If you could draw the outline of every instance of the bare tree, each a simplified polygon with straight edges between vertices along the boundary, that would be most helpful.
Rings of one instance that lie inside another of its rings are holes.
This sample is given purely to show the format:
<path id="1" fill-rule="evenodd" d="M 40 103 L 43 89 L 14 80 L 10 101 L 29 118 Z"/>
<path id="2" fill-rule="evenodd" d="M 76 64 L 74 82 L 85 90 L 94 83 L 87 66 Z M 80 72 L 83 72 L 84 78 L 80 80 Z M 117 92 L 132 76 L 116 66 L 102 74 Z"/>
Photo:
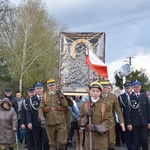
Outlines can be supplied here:
<path id="1" fill-rule="evenodd" d="M 57 63 L 56 41 L 58 41 L 58 36 L 57 32 L 59 29 L 59 24 L 54 18 L 49 16 L 43 3 L 39 0 L 26 0 L 21 4 L 20 4 L 18 8 L 13 9 L 13 12 L 8 15 L 7 22 L 6 21 L 1 30 L 1 38 L 0 36 L 1 45 L 0 49 L 2 52 L 2 54 L 6 61 L 11 71 L 12 76 L 14 80 L 19 81 L 19 90 L 22 91 L 22 84 L 25 87 L 29 86 L 32 83 L 36 81 L 41 81 L 46 79 L 49 72 L 55 72 L 55 68 Z"/>
<path id="2" fill-rule="evenodd" d="M 11 11 L 8 0 L 0 0 L 0 26 L 5 19 L 5 17 L 6 17 L 8 12 Z"/>

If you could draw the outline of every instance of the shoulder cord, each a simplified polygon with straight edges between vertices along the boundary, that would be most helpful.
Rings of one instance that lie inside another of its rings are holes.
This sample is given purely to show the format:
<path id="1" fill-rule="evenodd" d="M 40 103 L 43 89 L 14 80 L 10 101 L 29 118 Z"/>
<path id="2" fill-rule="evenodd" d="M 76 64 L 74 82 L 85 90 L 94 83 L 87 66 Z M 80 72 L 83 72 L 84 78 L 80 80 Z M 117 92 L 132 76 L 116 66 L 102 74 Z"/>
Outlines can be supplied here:
<path id="1" fill-rule="evenodd" d="M 139 107 L 139 102 L 136 107 L 133 107 L 130 100 L 130 96 L 128 96 L 128 100 L 129 104 L 131 107 L 131 108 L 136 109 Z M 130 108 L 130 107 L 129 106 L 129 108 Z M 131 112 L 131 109 L 130 110 Z"/>
<path id="2" fill-rule="evenodd" d="M 25 102 L 25 98 L 23 101 L 23 105 L 26 110 L 28 109 L 26 106 Z"/>
<path id="3" fill-rule="evenodd" d="M 123 101 L 121 96 L 119 96 L 121 104 L 125 107 L 126 107 L 125 103 Z"/>
<path id="4" fill-rule="evenodd" d="M 31 98 L 30 99 L 30 103 L 31 107 L 35 110 L 38 110 L 39 108 L 40 107 L 36 108 L 33 106 Z"/>

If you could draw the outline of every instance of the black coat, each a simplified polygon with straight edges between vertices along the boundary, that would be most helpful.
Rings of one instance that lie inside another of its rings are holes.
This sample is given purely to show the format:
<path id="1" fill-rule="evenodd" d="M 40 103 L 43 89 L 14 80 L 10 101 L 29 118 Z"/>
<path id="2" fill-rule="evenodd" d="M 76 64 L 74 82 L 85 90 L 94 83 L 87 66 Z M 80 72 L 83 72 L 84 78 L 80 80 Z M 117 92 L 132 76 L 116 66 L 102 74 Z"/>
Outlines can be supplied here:
<path id="1" fill-rule="evenodd" d="M 31 104 L 29 101 L 29 107 L 27 113 L 27 124 L 32 123 L 32 126 L 35 127 L 41 127 L 41 125 L 39 121 L 38 120 L 38 108 L 40 104 L 40 100 L 38 99 L 37 95 L 33 96 L 31 99 Z"/>
<path id="2" fill-rule="evenodd" d="M 127 101 L 126 103 L 127 99 L 127 95 L 128 94 L 125 93 L 121 94 L 118 98 L 121 110 L 122 110 L 123 116 L 125 119 L 125 109 L 126 105 Z"/>
<path id="3" fill-rule="evenodd" d="M 149 122 L 150 124 L 150 106 L 147 96 L 144 94 L 140 94 L 140 97 L 138 97 L 134 94 L 136 93 L 132 93 L 130 96 L 130 98 L 127 102 L 126 100 L 126 106 L 128 107 L 125 107 L 125 122 L 127 125 L 140 126 L 144 126 L 148 124 Z"/>
<path id="4" fill-rule="evenodd" d="M 21 125 L 24 124 L 27 126 L 27 111 L 29 107 L 29 97 L 25 99 L 24 98 L 21 109 L 20 122 Z"/>

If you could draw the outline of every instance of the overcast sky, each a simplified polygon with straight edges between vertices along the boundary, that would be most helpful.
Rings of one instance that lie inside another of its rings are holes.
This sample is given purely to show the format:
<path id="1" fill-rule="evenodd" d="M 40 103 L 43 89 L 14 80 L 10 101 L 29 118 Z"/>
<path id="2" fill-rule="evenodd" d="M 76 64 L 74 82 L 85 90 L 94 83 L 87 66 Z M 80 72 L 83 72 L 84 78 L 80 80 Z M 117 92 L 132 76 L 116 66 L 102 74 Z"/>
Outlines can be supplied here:
<path id="1" fill-rule="evenodd" d="M 128 57 L 132 57 L 132 63 L 134 68 L 139 69 L 141 68 L 146 69 L 146 73 L 150 76 L 150 61 L 149 63 L 150 57 L 150 0 L 104 0 L 46 0 L 42 0 L 46 5 L 49 13 L 55 17 L 59 22 L 68 26 L 70 33 L 71 31 L 80 32 L 106 32 L 106 48 L 105 55 L 106 53 L 105 60 L 107 66 L 108 64 L 109 79 L 113 82 L 113 75 L 117 68 L 121 67 L 121 65 L 125 64 L 124 60 L 128 60 L 127 56 Z M 21 0 L 9 0 L 14 4 L 18 4 Z"/>

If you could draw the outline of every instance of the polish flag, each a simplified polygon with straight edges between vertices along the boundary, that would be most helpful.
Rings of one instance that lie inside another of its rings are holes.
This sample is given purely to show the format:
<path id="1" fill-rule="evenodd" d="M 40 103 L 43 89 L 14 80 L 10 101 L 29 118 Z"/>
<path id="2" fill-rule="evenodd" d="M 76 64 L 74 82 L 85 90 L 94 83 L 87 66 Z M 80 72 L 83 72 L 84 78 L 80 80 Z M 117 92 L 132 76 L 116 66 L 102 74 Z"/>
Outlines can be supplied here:
<path id="1" fill-rule="evenodd" d="M 88 54 L 86 50 L 86 62 L 92 70 L 96 72 L 96 73 L 104 78 L 108 79 L 107 66 L 93 53 L 90 49 Z"/>

